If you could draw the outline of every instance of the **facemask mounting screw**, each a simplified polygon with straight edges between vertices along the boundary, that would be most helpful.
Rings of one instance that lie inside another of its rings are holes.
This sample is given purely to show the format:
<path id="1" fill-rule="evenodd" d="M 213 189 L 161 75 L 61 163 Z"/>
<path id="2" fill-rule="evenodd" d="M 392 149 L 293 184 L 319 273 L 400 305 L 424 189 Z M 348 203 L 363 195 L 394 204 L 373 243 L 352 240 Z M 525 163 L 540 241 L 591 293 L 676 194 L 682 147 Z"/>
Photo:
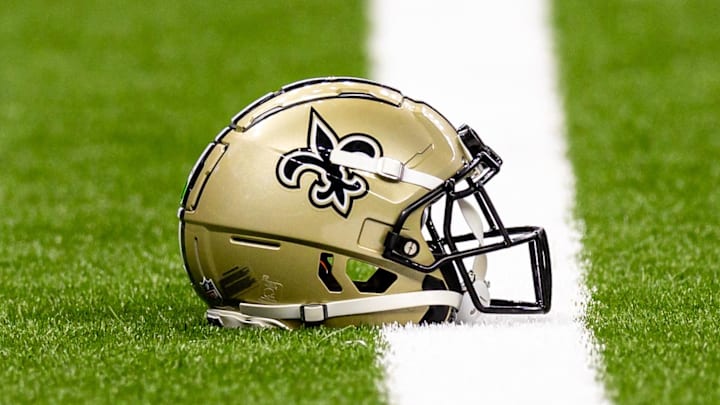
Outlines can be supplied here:
<path id="1" fill-rule="evenodd" d="M 419 245 L 415 240 L 409 239 L 407 240 L 406 240 L 403 246 L 403 251 L 405 255 L 409 257 L 413 257 L 417 255 L 419 251 Z"/>

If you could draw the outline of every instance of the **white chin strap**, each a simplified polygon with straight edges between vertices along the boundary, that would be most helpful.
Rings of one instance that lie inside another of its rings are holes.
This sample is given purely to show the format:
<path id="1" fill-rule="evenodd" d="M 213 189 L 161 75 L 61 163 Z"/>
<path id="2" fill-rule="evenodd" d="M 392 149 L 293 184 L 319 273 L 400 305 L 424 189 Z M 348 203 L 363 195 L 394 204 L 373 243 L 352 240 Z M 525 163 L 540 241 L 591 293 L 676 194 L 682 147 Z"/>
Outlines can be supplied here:
<path id="1" fill-rule="evenodd" d="M 462 300 L 456 316 L 456 321 L 459 323 L 478 323 L 482 314 L 474 305 L 468 293 L 466 292 L 462 295 Z M 490 305 L 490 295 L 487 282 L 481 279 L 477 279 L 473 284 L 478 297 L 483 305 L 488 306 Z"/>
<path id="2" fill-rule="evenodd" d="M 458 202 L 460 210 L 467 223 L 471 229 L 474 235 L 482 246 L 484 236 L 482 219 L 477 209 L 470 203 L 463 199 L 459 199 Z M 475 256 L 472 270 L 477 280 L 484 280 L 486 275 L 487 267 L 487 259 L 485 255 Z"/>
<path id="3" fill-rule="evenodd" d="M 372 158 L 362 153 L 342 151 L 337 149 L 332 149 L 330 156 L 331 163 L 350 168 L 375 174 L 384 179 L 390 181 L 397 181 L 417 185 L 430 190 L 442 185 L 443 180 L 432 175 L 409 168 L 402 161 L 387 157 Z"/>
<path id="4" fill-rule="evenodd" d="M 264 327 L 286 327 L 278 320 L 297 320 L 307 323 L 317 323 L 322 322 L 330 318 L 381 312 L 426 306 L 449 306 L 457 309 L 460 305 L 462 295 L 454 291 L 442 290 L 428 290 L 386 295 L 330 302 L 318 304 L 289 304 L 275 305 L 244 303 L 239 304 L 238 310 L 209 309 L 207 315 L 209 320 L 225 327 L 259 326 Z"/>
<path id="5" fill-rule="evenodd" d="M 285 324 L 275 319 L 254 317 L 243 314 L 235 310 L 227 309 L 211 308 L 206 311 L 206 317 L 209 322 L 214 325 L 226 328 L 246 328 L 250 327 L 261 328 L 274 328 L 289 329 Z"/>
<path id="6" fill-rule="evenodd" d="M 487 260 L 486 255 L 475 256 L 472 271 L 475 277 L 473 286 L 482 304 L 486 306 L 490 306 L 490 295 L 487 281 L 485 279 L 487 268 Z M 482 220 L 479 212 L 472 204 L 461 198 L 458 203 L 461 213 L 478 241 L 482 245 L 484 233 Z M 477 322 L 481 312 L 477 310 L 471 300 L 469 295 L 466 291 L 463 295 L 462 301 L 457 313 L 457 321 L 463 323 L 472 323 Z"/>

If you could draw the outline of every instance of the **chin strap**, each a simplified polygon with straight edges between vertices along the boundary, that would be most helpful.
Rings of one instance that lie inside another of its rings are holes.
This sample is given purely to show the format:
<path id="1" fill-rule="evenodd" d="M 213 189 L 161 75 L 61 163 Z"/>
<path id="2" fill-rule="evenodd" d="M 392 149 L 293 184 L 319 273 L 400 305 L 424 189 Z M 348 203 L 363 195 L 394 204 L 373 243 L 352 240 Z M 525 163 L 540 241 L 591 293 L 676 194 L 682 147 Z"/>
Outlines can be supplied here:
<path id="1" fill-rule="evenodd" d="M 398 160 L 387 157 L 372 158 L 362 153 L 354 152 L 349 152 L 337 149 L 333 149 L 330 155 L 330 159 L 331 163 L 350 168 L 375 174 L 387 180 L 396 181 L 417 185 L 430 190 L 442 185 L 443 180 L 429 174 L 406 167 L 404 163 Z"/>
<path id="2" fill-rule="evenodd" d="M 482 245 L 484 237 L 482 220 L 479 212 L 473 205 L 464 199 L 457 200 L 461 212 L 466 222 L 470 228 L 478 242 Z M 475 277 L 479 280 L 484 280 L 486 275 L 487 267 L 487 255 L 480 255 L 475 257 L 472 270 Z"/>
<path id="3" fill-rule="evenodd" d="M 288 326 L 280 321 L 273 319 L 248 316 L 232 309 L 209 308 L 206 313 L 206 318 L 210 324 L 220 327 L 229 328 L 279 328 L 289 330 Z"/>
<path id="4" fill-rule="evenodd" d="M 275 305 L 240 303 L 238 309 L 246 324 L 250 324 L 249 320 L 254 319 L 262 320 L 264 324 L 269 320 L 300 320 L 305 323 L 319 323 L 331 318 L 352 315 L 357 315 L 426 306 L 450 306 L 454 308 L 458 308 L 462 299 L 462 295 L 454 291 L 442 290 L 427 290 L 413 292 L 385 295 L 315 304 L 289 304 Z"/>

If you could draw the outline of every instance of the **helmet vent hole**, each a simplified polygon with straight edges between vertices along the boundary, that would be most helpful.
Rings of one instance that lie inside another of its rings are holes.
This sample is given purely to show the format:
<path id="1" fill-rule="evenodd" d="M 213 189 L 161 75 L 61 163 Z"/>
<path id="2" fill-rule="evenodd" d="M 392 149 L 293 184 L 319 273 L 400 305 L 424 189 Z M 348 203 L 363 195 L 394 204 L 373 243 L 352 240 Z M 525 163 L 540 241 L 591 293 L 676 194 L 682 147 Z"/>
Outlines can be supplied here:
<path id="1" fill-rule="evenodd" d="M 368 293 L 383 293 L 388 290 L 391 285 L 397 280 L 397 275 L 387 270 L 375 266 L 371 264 L 353 259 L 347 260 L 346 272 L 347 276 L 353 283 L 359 292 Z"/>
<path id="2" fill-rule="evenodd" d="M 329 253 L 321 253 L 320 258 L 318 270 L 318 275 L 320 279 L 326 287 L 330 292 L 341 292 L 342 288 L 332 273 L 334 260 L 334 256 Z"/>
<path id="3" fill-rule="evenodd" d="M 259 248 L 263 249 L 276 250 L 280 249 L 280 244 L 276 242 L 272 241 L 268 241 L 262 240 L 252 239 L 239 236 L 232 236 L 230 239 L 231 243 L 243 246 L 254 248 Z"/>

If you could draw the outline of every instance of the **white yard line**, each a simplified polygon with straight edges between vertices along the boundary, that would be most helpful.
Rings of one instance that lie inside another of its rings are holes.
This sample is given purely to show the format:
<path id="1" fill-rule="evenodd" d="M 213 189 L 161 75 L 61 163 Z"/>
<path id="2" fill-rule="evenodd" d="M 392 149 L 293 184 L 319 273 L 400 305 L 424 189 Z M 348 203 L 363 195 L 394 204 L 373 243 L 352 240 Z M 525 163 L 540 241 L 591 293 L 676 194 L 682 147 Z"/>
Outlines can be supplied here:
<path id="1" fill-rule="evenodd" d="M 557 95 L 548 8 L 545 1 L 403 1 L 373 0 L 370 13 L 372 29 L 370 45 L 373 62 L 372 78 L 397 88 L 410 97 L 426 101 L 447 116 L 453 124 L 469 123 L 505 162 L 500 174 L 487 187 L 506 225 L 542 225 L 548 230 L 553 264 L 553 309 L 547 316 L 486 316 L 478 325 L 440 325 L 420 327 L 385 327 L 382 334 L 390 346 L 381 360 L 387 371 L 387 388 L 391 402 L 399 404 L 453 404 L 457 403 L 522 404 L 590 404 L 606 402 L 603 389 L 596 376 L 593 338 L 580 322 L 584 310 L 585 296 L 578 256 L 580 249 L 579 237 L 571 215 L 574 193 L 572 170 L 565 157 L 562 113 Z M 492 294 L 512 294 L 516 297 L 527 295 L 529 274 L 525 248 L 519 257 L 489 258 L 488 271 Z"/>

